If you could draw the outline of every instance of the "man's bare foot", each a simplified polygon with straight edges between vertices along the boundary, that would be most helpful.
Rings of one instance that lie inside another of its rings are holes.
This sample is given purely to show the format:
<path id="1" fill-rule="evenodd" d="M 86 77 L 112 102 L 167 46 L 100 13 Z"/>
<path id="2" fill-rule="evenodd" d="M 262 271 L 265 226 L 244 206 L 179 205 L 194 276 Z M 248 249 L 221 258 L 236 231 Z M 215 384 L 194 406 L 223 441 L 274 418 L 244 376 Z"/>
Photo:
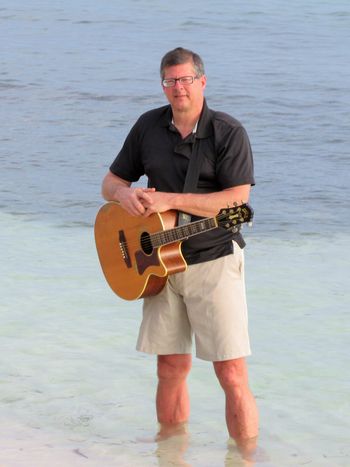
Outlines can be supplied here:
<path id="1" fill-rule="evenodd" d="M 181 423 L 172 424 L 168 423 L 160 423 L 159 426 L 159 430 L 156 436 L 156 441 L 162 441 L 169 438 L 174 436 L 185 435 L 188 433 L 187 429 L 187 425 L 186 421 Z"/>
<path id="2" fill-rule="evenodd" d="M 235 446 L 243 459 L 246 461 L 253 463 L 252 466 L 256 462 L 260 462 L 267 461 L 268 457 L 266 453 L 262 448 L 258 446 L 258 436 L 253 438 L 240 439 L 236 439 L 230 438 L 229 440 L 228 447 Z"/>
<path id="3" fill-rule="evenodd" d="M 189 437 L 188 433 L 187 424 L 188 423 L 184 422 L 183 423 L 171 424 L 159 424 L 159 430 L 156 436 L 144 437 L 139 437 L 135 440 L 138 442 L 147 443 L 155 443 L 163 441 L 172 437 L 179 436 Z"/>

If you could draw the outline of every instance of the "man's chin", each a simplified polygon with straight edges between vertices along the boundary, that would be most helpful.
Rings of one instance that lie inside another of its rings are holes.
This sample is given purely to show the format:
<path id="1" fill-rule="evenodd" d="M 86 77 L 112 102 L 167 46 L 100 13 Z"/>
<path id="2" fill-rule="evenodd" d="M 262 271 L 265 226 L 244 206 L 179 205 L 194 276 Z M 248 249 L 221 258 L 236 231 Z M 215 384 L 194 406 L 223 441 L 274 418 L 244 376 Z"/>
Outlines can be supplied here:
<path id="1" fill-rule="evenodd" d="M 190 104 L 187 99 L 180 99 L 174 101 L 173 106 L 174 109 L 180 112 L 185 112 L 189 110 L 190 108 Z"/>

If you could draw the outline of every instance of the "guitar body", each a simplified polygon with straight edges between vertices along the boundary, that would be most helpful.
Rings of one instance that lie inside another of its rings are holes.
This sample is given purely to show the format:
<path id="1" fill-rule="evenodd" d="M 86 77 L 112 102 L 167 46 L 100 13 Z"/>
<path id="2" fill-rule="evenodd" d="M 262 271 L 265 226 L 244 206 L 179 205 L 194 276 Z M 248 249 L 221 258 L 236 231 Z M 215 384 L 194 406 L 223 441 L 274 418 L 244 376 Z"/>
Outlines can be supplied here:
<path id="1" fill-rule="evenodd" d="M 168 211 L 161 214 L 157 213 L 146 218 L 130 215 L 116 202 L 109 202 L 102 206 L 97 215 L 94 228 L 96 245 L 99 258 L 104 275 L 109 285 L 116 294 L 125 300 L 132 300 L 148 296 L 155 295 L 161 291 L 166 284 L 168 275 L 183 271 L 187 266 L 181 252 L 181 241 L 153 248 L 148 240 L 150 234 L 152 234 L 174 228 L 176 224 L 177 215 L 175 211 Z"/>
<path id="2" fill-rule="evenodd" d="M 187 266 L 181 251 L 181 242 L 193 236 L 218 228 L 223 228 L 230 231 L 235 231 L 241 224 L 251 222 L 253 215 L 253 209 L 247 204 L 236 205 L 221 209 L 215 217 L 201 219 L 176 227 L 177 211 L 169 211 L 162 213 L 156 213 L 148 217 L 131 216 L 116 202 L 108 202 L 100 208 L 95 220 L 95 240 L 98 254 L 102 269 L 106 279 L 113 291 L 123 299 L 132 300 L 158 294 L 163 289 L 167 281 L 168 276 L 186 270 Z"/>

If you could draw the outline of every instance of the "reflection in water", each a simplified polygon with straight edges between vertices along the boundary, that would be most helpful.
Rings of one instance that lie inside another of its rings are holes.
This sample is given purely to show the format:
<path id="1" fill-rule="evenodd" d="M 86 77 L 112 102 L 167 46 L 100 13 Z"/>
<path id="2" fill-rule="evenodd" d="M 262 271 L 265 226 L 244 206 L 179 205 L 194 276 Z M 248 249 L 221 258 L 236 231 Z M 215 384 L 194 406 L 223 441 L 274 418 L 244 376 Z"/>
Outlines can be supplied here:
<path id="1" fill-rule="evenodd" d="M 159 440 L 157 442 L 157 448 L 155 453 L 158 459 L 158 463 L 159 467 L 179 466 L 188 467 L 192 467 L 184 458 L 187 450 L 189 446 L 189 434 L 187 433 L 171 436 L 165 439 Z"/>
<path id="2" fill-rule="evenodd" d="M 255 465 L 254 457 L 254 453 L 247 447 L 243 445 L 237 445 L 235 441 L 231 437 L 228 442 L 227 451 L 225 459 L 224 467 L 251 467 Z"/>
<path id="3" fill-rule="evenodd" d="M 188 430 L 187 424 L 178 424 L 176 425 L 161 425 L 156 438 L 157 446 L 155 453 L 157 457 L 159 467 L 179 466 L 188 467 L 193 467 L 190 463 L 185 460 L 186 453 L 190 447 L 190 436 Z M 217 465 L 224 465 L 224 467 L 249 467 L 258 466 L 260 462 L 267 462 L 267 456 L 261 448 L 257 444 L 257 438 L 246 440 L 238 443 L 231 438 L 227 442 L 227 452 L 224 460 L 224 464 L 221 464 L 221 459 L 217 459 Z"/>
<path id="4" fill-rule="evenodd" d="M 159 425 L 159 430 L 156 437 L 157 444 L 156 455 L 158 459 L 158 463 L 160 467 L 165 467 L 170 465 L 190 467 L 192 466 L 184 460 L 184 456 L 189 446 L 189 436 L 187 423 L 171 424 L 165 424 L 163 423 Z"/>
<path id="5" fill-rule="evenodd" d="M 238 442 L 230 438 L 227 445 L 228 450 L 225 459 L 224 467 L 249 467 L 258 466 L 259 464 L 268 460 L 268 456 L 261 447 L 257 445 L 258 439 L 254 438 Z"/>

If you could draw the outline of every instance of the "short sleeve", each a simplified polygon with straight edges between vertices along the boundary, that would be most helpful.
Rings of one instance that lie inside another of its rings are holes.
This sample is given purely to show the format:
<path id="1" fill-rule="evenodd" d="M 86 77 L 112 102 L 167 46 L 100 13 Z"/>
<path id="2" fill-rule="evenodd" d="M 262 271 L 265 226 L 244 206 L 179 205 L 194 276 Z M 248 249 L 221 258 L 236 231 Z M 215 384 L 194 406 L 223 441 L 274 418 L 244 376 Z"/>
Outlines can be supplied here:
<path id="1" fill-rule="evenodd" d="M 140 152 L 141 144 L 141 136 L 140 121 L 138 120 L 130 131 L 120 151 L 110 167 L 111 172 L 125 180 L 132 182 L 138 181 L 141 176 L 144 175 L 144 168 L 142 163 L 141 150 Z"/>
<path id="2" fill-rule="evenodd" d="M 220 185 L 223 189 L 246 184 L 255 185 L 254 174 L 254 170 L 253 157 L 250 142 L 246 130 L 241 126 L 230 126 L 226 122 L 222 122 L 221 135 L 217 149 L 217 154 L 216 175 Z"/>

